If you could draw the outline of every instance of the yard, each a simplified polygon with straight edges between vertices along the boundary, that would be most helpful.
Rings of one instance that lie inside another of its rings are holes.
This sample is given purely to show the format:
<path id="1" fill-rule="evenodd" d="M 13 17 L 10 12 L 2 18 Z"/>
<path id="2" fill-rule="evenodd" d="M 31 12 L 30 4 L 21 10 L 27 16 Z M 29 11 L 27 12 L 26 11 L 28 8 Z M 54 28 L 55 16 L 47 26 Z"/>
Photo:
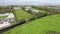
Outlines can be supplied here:
<path id="1" fill-rule="evenodd" d="M 11 30 L 4 33 L 2 34 L 48 34 L 49 31 L 56 31 L 55 34 L 56 32 L 60 33 L 60 14 L 54 14 L 56 15 L 52 15 L 41 18 L 35 20 L 28 23 L 29 24 L 24 24 L 16 27 Z M 52 33 L 51 32 L 51 34 L 52 34 Z"/>

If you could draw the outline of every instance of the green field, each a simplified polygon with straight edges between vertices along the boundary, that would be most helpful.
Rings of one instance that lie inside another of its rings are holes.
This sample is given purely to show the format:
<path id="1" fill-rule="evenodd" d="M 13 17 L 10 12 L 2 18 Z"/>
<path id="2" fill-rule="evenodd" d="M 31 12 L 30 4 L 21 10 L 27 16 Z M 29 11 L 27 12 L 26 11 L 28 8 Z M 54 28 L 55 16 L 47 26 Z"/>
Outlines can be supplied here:
<path id="1" fill-rule="evenodd" d="M 0 18 L 6 18 L 8 16 L 0 16 Z"/>
<path id="2" fill-rule="evenodd" d="M 14 13 L 15 16 L 17 21 L 23 20 L 26 19 L 27 20 L 31 18 L 32 16 L 32 15 L 26 12 L 21 9 L 22 10 L 15 10 Z"/>
<path id="3" fill-rule="evenodd" d="M 47 34 L 47 32 L 52 31 L 60 32 L 60 14 L 55 14 L 57 15 L 53 15 L 45 17 L 38 19 L 35 20 L 28 23 L 29 24 L 24 24 L 16 27 L 11 30 L 4 33 L 2 34 Z"/>

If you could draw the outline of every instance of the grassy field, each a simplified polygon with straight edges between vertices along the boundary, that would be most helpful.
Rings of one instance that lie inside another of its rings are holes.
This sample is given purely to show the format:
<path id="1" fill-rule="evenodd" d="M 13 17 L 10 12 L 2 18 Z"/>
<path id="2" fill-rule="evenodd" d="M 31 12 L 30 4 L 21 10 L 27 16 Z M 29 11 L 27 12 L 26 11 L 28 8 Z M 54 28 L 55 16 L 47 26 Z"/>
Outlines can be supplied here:
<path id="1" fill-rule="evenodd" d="M 46 32 L 53 31 L 60 32 L 60 14 L 55 14 L 57 15 L 53 15 L 45 17 L 38 19 L 35 20 L 28 23 L 29 24 L 24 24 L 16 27 L 11 30 L 4 33 L 2 34 L 49 34 Z"/>
<path id="2" fill-rule="evenodd" d="M 8 16 L 0 16 L 0 18 L 6 18 Z"/>
<path id="3" fill-rule="evenodd" d="M 22 10 L 16 10 L 15 9 L 14 14 L 18 22 L 19 21 L 25 19 L 27 20 L 28 19 L 32 17 L 32 15 L 26 12 L 21 9 Z"/>

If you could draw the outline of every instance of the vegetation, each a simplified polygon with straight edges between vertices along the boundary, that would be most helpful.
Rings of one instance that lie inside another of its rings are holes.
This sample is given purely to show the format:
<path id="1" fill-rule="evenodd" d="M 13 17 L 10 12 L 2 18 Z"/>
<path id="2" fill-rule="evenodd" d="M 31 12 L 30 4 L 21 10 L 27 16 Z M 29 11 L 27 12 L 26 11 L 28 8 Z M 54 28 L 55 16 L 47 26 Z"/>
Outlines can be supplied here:
<path id="1" fill-rule="evenodd" d="M 12 8 L 7 6 L 8 7 L 0 7 L 0 13 L 8 13 L 13 11 L 13 9 Z"/>
<path id="2" fill-rule="evenodd" d="M 56 14 L 60 14 L 60 10 L 58 9 L 56 9 L 52 7 L 48 8 L 48 6 L 40 6 L 36 7 L 33 7 L 39 9 L 46 11 L 47 15 Z"/>
<path id="3" fill-rule="evenodd" d="M 17 21 L 20 22 L 22 20 L 28 20 L 33 17 L 32 16 L 32 15 L 28 13 L 21 9 L 22 10 L 15 10 L 14 13 L 15 16 Z"/>
<path id="4" fill-rule="evenodd" d="M 32 9 L 34 10 L 38 10 L 40 13 L 45 13 L 46 11 L 39 9 L 33 7 Z"/>
<path id="5" fill-rule="evenodd" d="M 35 17 L 36 18 L 41 17 L 47 15 L 46 12 L 46 11 L 39 9 L 32 7 L 32 10 L 37 10 L 39 12 L 32 12 L 32 13 Z"/>
<path id="6" fill-rule="evenodd" d="M 8 16 L 0 16 L 0 18 L 6 18 Z"/>
<path id="7" fill-rule="evenodd" d="M 22 25 L 20 25 L 8 31 L 3 33 L 4 34 L 60 34 L 60 29 L 59 31 L 60 27 L 60 14 L 57 13 L 60 13 L 60 10 L 57 10 L 52 8 L 48 8 L 44 6 L 42 7 L 43 6 L 34 7 L 34 5 L 31 9 L 40 11 L 38 12 L 31 12 L 29 9 L 29 12 L 27 11 L 22 10 L 24 7 L 23 8 L 19 10 L 14 10 L 12 7 L 14 6 L 10 7 L 9 6 L 7 7 L 0 7 L 0 13 L 13 12 L 15 16 L 16 20 L 16 21 L 20 23 L 22 21 L 26 21 L 26 23 Z M 37 18 L 45 15 L 50 15 L 49 16 L 41 18 L 28 22 L 31 18 Z M 0 16 L 0 18 L 6 18 L 8 16 Z M 56 15 L 51 15 L 49 14 L 54 14 Z M 28 13 L 27 14 L 27 12 L 28 12 Z M 12 24 L 13 24 L 13 23 L 12 22 Z"/>
<path id="8" fill-rule="evenodd" d="M 25 24 L 18 26 L 12 29 L 13 29 L 2 34 L 54 34 L 54 32 L 56 33 L 56 32 L 59 32 L 60 33 L 60 14 L 52 15 L 51 16 L 48 16 L 43 18 L 40 18 L 30 22 L 28 24 Z M 49 33 L 49 32 L 52 32 L 52 33 Z M 55 31 L 57 31 L 55 32 Z"/>

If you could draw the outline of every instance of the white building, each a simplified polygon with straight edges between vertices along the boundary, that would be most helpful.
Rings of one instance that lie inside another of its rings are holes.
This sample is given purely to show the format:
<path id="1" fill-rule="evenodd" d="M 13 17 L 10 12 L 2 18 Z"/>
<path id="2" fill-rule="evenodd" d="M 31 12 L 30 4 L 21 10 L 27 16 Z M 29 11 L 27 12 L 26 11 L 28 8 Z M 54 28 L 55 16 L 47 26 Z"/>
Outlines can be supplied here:
<path id="1" fill-rule="evenodd" d="M 32 10 L 32 12 L 40 12 L 37 10 Z"/>

